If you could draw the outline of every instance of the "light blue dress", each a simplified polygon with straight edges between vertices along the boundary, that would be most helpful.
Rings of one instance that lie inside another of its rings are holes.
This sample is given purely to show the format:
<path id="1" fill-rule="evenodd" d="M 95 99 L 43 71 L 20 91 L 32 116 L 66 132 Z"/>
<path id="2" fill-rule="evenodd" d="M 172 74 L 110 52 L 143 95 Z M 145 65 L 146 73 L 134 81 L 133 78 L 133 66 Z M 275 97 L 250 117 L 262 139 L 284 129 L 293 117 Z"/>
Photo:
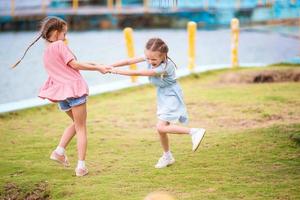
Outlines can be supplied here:
<path id="1" fill-rule="evenodd" d="M 179 85 L 176 80 L 176 73 L 175 75 L 176 68 L 173 62 L 168 59 L 167 61 L 159 65 L 158 67 L 154 68 L 151 64 L 147 62 L 148 66 L 148 69 L 152 69 L 156 72 L 157 76 L 150 76 L 149 81 L 156 86 L 157 90 L 157 115 L 158 119 L 172 123 L 180 122 L 181 123 L 188 123 L 188 116 L 185 105 L 183 99 L 183 94 L 181 89 Z"/>

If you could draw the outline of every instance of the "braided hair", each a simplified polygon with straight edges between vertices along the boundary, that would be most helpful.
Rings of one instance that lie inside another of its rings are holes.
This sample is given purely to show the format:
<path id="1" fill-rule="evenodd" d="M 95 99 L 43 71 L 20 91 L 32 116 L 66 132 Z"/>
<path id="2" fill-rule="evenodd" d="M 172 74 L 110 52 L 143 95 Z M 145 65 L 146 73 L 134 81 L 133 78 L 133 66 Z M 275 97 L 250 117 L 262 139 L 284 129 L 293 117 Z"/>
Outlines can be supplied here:
<path id="1" fill-rule="evenodd" d="M 151 38 L 151 40 L 150 38 L 146 44 L 146 49 L 152 51 L 157 51 L 161 53 L 165 53 L 167 58 L 166 62 L 168 62 L 168 59 L 174 64 L 177 69 L 177 65 L 174 62 L 168 55 L 169 49 L 167 45 L 162 39 L 158 38 Z"/>
<path id="2" fill-rule="evenodd" d="M 51 35 L 54 31 L 62 32 L 67 25 L 67 24 L 63 19 L 56 17 L 48 17 L 44 19 L 41 24 L 40 32 L 37 38 L 28 46 L 23 55 L 12 67 L 13 68 L 15 68 L 23 59 L 27 53 L 30 48 L 41 38 L 45 39 L 46 41 L 51 42 L 49 39 Z"/>

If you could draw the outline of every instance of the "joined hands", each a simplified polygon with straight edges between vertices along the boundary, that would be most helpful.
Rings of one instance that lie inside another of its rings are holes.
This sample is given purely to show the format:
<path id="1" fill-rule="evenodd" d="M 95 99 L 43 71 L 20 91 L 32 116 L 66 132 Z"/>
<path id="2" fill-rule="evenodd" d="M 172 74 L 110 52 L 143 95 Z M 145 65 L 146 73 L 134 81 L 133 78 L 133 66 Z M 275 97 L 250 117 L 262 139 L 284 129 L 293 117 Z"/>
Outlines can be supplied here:
<path id="1" fill-rule="evenodd" d="M 107 65 L 101 64 L 90 63 L 96 66 L 97 67 L 97 71 L 98 71 L 103 74 L 110 73 L 113 68 L 113 67 Z"/>

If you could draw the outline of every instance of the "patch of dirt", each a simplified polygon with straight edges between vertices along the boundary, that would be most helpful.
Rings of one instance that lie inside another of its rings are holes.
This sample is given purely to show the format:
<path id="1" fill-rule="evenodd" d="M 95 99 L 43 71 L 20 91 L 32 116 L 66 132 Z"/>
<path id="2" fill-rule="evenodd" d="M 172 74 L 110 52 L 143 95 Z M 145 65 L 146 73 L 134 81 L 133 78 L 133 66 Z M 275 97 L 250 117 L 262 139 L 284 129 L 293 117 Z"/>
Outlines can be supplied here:
<path id="1" fill-rule="evenodd" d="M 227 73 L 221 76 L 220 78 L 220 82 L 223 83 L 261 83 L 282 82 L 299 82 L 300 80 L 300 69 L 288 69 L 284 70 L 267 70 L 251 72 L 237 72 Z"/>
<path id="2" fill-rule="evenodd" d="M 215 192 L 217 190 L 214 188 L 208 188 L 206 191 L 210 193 Z"/>
<path id="3" fill-rule="evenodd" d="M 289 138 L 295 142 L 299 145 L 300 145 L 300 133 L 294 133 L 292 134 L 291 134 Z"/>
<path id="4" fill-rule="evenodd" d="M 235 127 L 240 129 L 247 128 L 261 128 L 266 127 L 277 124 L 288 123 L 298 123 L 300 119 L 299 116 L 290 116 L 283 112 L 281 115 L 271 115 L 267 117 L 258 117 L 255 119 L 222 119 L 225 120 L 226 127 Z"/>
<path id="5" fill-rule="evenodd" d="M 0 197 L 1 200 L 49 200 L 50 198 L 50 192 L 48 188 L 48 183 L 46 182 L 41 182 L 39 183 L 34 185 L 34 189 L 33 187 L 31 191 L 24 191 L 14 183 L 8 183 L 4 186 L 4 190 Z"/>
<path id="6" fill-rule="evenodd" d="M 21 199 L 20 196 L 22 194 L 21 189 L 17 187 L 14 183 L 9 183 L 4 186 L 4 193 L 5 194 L 1 195 L 1 199 L 6 200 L 17 200 Z"/>
<path id="7" fill-rule="evenodd" d="M 205 109 L 204 113 L 200 113 L 203 115 L 200 115 L 191 108 L 189 113 L 191 118 L 193 119 L 192 122 L 194 126 L 201 124 L 201 126 L 205 127 L 208 129 L 215 129 L 219 128 L 220 130 L 224 129 L 239 130 L 253 128 L 259 128 L 268 127 L 277 124 L 282 124 L 289 123 L 287 124 L 295 123 L 299 123 L 300 119 L 300 115 L 296 114 L 290 114 L 290 110 L 282 110 L 278 113 L 274 114 L 263 114 L 263 108 L 254 106 L 250 106 L 241 108 L 237 107 L 233 108 L 229 108 L 226 104 L 202 103 L 201 101 L 201 105 L 206 108 Z M 251 113 L 246 115 L 244 118 L 243 113 L 243 109 L 251 110 Z M 227 113 L 225 112 L 233 114 L 224 115 L 220 115 L 219 113 Z"/>

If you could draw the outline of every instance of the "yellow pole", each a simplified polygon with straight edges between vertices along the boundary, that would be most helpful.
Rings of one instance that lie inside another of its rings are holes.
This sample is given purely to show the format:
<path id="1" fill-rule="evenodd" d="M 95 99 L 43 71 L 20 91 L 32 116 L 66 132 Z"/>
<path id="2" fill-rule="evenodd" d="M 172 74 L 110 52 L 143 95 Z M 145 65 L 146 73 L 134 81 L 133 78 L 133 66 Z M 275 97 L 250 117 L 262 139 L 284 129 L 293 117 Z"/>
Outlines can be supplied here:
<path id="1" fill-rule="evenodd" d="M 189 22 L 188 25 L 187 29 L 188 29 L 188 61 L 188 67 L 190 71 L 193 71 L 195 66 L 195 42 L 196 38 L 197 24 L 194 22 Z"/>
<path id="2" fill-rule="evenodd" d="M 258 0 L 258 5 L 260 6 L 264 5 L 263 4 L 262 0 Z"/>
<path id="3" fill-rule="evenodd" d="M 240 9 L 241 4 L 240 0 L 237 0 L 236 3 L 236 9 Z"/>
<path id="4" fill-rule="evenodd" d="M 266 0 L 266 5 L 270 7 L 272 7 L 274 3 L 274 0 Z"/>
<path id="5" fill-rule="evenodd" d="M 78 0 L 73 0 L 72 2 L 72 6 L 74 10 L 77 10 L 79 5 L 79 4 Z"/>
<path id="6" fill-rule="evenodd" d="M 178 9 L 178 0 L 173 0 L 172 10 L 175 11 Z"/>
<path id="7" fill-rule="evenodd" d="M 15 0 L 11 0 L 11 16 L 14 16 L 15 14 Z"/>
<path id="8" fill-rule="evenodd" d="M 143 0 L 143 5 L 145 10 L 148 10 L 149 6 L 149 0 Z"/>
<path id="9" fill-rule="evenodd" d="M 46 4 L 46 0 L 42 0 L 42 12 L 45 13 L 46 13 L 47 5 Z"/>
<path id="10" fill-rule="evenodd" d="M 134 45 L 133 36 L 133 32 L 132 28 L 126 27 L 128 28 L 125 28 L 123 32 L 124 34 L 127 50 L 128 56 L 129 58 L 133 58 L 134 56 Z M 138 77 L 136 76 L 131 76 L 131 80 L 134 84 L 136 82 Z M 136 64 L 132 64 L 131 66 L 130 64 L 130 69 L 134 69 L 133 70 L 137 69 L 137 68 Z"/>
<path id="11" fill-rule="evenodd" d="M 65 45 L 68 45 L 69 43 L 69 41 L 66 37 L 64 41 L 63 41 Z"/>
<path id="12" fill-rule="evenodd" d="M 118 10 L 122 9 L 122 0 L 116 0 L 116 6 Z"/>
<path id="13" fill-rule="evenodd" d="M 107 0 L 107 5 L 108 9 L 112 9 L 113 7 L 113 0 Z"/>
<path id="14" fill-rule="evenodd" d="M 206 0 L 204 2 L 204 9 L 207 10 L 208 10 L 209 6 L 209 2 L 210 1 Z"/>
<path id="15" fill-rule="evenodd" d="M 233 18 L 231 21 L 231 63 L 232 67 L 237 67 L 239 66 L 238 55 L 239 36 L 239 20 L 237 18 Z"/>

